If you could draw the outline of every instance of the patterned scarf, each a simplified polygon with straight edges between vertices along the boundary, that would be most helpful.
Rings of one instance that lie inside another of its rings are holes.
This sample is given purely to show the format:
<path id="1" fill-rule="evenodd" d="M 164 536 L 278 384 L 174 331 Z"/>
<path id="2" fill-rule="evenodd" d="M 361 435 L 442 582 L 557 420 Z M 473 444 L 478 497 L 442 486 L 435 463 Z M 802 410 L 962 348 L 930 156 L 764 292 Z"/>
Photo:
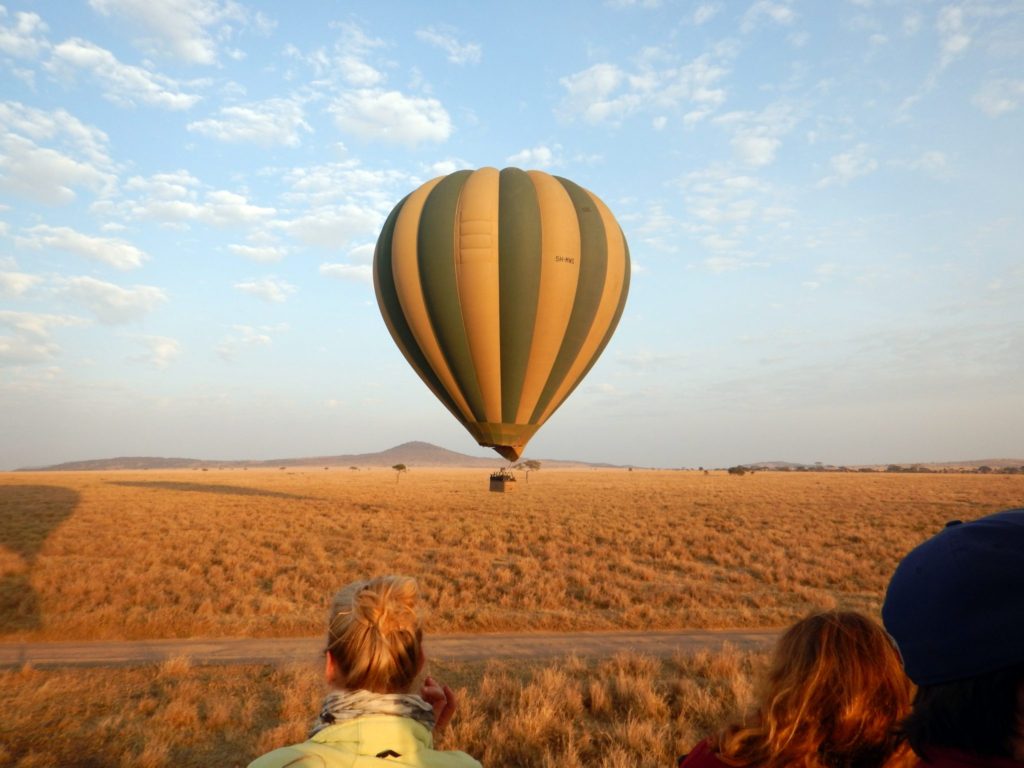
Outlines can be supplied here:
<path id="1" fill-rule="evenodd" d="M 433 731 L 435 718 L 432 706 L 419 696 L 412 694 L 380 694 L 362 690 L 342 690 L 334 690 L 326 697 L 318 719 L 314 722 L 309 735 L 311 737 L 327 726 L 368 715 L 388 715 L 411 718 L 425 726 L 428 730 Z"/>

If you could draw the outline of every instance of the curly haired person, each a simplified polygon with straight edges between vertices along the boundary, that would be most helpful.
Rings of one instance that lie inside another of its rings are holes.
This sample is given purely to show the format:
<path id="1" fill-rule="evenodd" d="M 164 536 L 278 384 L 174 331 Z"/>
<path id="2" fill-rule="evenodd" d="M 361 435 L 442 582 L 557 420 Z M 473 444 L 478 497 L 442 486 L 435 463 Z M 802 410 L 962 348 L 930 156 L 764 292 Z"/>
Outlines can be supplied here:
<path id="1" fill-rule="evenodd" d="M 722 768 L 740 766 L 755 768 L 906 768 L 916 760 L 899 733 L 899 724 L 909 711 L 912 686 L 903 671 L 897 651 L 881 626 L 861 614 L 842 610 L 813 614 L 790 627 L 777 642 L 767 674 L 762 678 L 755 708 L 741 721 L 733 723 L 714 736 L 703 741 L 679 761 L 680 768 Z"/>

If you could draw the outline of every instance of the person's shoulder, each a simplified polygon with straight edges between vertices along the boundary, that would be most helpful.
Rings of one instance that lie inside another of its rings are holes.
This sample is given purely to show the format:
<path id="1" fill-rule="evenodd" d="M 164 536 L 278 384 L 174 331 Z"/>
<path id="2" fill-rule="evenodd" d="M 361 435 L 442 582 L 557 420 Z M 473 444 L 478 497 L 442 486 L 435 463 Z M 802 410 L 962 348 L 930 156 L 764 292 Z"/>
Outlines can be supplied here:
<path id="1" fill-rule="evenodd" d="M 481 763 L 467 753 L 460 751 L 445 751 L 430 749 L 418 753 L 410 763 L 425 768 L 481 768 Z"/>
<path id="2" fill-rule="evenodd" d="M 265 754 L 251 762 L 247 768 L 330 768 L 341 763 L 332 761 L 311 743 L 305 743 L 279 748 Z"/>

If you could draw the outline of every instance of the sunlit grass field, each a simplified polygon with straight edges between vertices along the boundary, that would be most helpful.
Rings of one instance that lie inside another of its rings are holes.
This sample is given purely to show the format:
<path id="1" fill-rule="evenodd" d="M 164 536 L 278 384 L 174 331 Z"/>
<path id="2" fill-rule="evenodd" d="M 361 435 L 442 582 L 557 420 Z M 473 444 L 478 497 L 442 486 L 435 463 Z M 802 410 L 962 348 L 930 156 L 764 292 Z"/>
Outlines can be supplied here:
<path id="1" fill-rule="evenodd" d="M 322 671 L 310 665 L 213 667 L 192 667 L 185 659 L 172 659 L 160 665 L 129 669 L 0 671 L 0 765 L 22 768 L 96 768 L 100 766 L 155 768 L 190 766 L 244 766 L 256 756 L 277 747 L 304 740 L 324 694 Z M 431 672 L 455 686 L 460 701 L 459 714 L 437 747 L 468 751 L 488 766 L 604 766 L 614 768 L 673 765 L 673 759 L 751 702 L 753 675 L 764 657 L 729 650 L 663 660 L 628 653 L 595 662 L 574 658 L 540 662 L 433 665 Z"/>
<path id="2" fill-rule="evenodd" d="M 742 477 L 703 472 L 543 469 L 519 480 L 515 494 L 488 493 L 486 471 L 414 468 L 399 478 L 392 470 L 302 469 L 0 474 L 0 640 L 124 639 L 203 636 L 274 636 L 320 634 L 329 597 L 339 586 L 357 577 L 393 571 L 417 577 L 429 608 L 428 631 L 507 631 L 782 626 L 814 609 L 842 607 L 877 613 L 889 575 L 900 556 L 952 518 L 969 519 L 1023 503 L 1024 476 L 827 473 L 759 473 Z"/>

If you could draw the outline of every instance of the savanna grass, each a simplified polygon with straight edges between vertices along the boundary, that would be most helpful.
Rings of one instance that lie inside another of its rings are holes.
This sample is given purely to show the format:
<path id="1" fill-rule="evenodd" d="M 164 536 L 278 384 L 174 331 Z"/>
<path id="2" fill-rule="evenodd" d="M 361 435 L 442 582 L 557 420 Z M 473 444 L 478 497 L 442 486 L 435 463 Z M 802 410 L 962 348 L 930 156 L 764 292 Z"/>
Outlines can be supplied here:
<path id="1" fill-rule="evenodd" d="M 488 493 L 486 471 L 413 469 L 399 479 L 390 470 L 252 470 L 0 474 L 0 638 L 7 640 L 123 639 L 204 636 L 295 636 L 321 633 L 326 602 L 338 586 L 358 577 L 390 571 L 414 575 L 422 585 L 431 632 L 568 630 L 783 626 L 814 609 L 840 607 L 877 613 L 889 574 L 901 556 L 951 518 L 969 519 L 1022 503 L 1024 476 L 766 473 L 736 477 L 721 473 L 603 470 L 541 470 L 508 495 Z"/>
<path id="2" fill-rule="evenodd" d="M 186 659 L 173 659 L 158 666 L 121 670 L 0 671 L 0 764 L 14 768 L 39 768 L 59 765 L 65 768 L 133 767 L 244 766 L 258 754 L 304 739 L 324 693 L 322 673 L 308 664 L 288 666 L 191 667 Z M 454 685 L 460 701 L 459 715 L 436 746 L 467 751 L 489 766 L 605 766 L 615 768 L 671 765 L 673 759 L 750 703 L 752 678 L 764 658 L 729 649 L 664 660 L 627 653 L 596 662 L 572 657 L 548 662 L 434 665 L 431 672 Z"/>

